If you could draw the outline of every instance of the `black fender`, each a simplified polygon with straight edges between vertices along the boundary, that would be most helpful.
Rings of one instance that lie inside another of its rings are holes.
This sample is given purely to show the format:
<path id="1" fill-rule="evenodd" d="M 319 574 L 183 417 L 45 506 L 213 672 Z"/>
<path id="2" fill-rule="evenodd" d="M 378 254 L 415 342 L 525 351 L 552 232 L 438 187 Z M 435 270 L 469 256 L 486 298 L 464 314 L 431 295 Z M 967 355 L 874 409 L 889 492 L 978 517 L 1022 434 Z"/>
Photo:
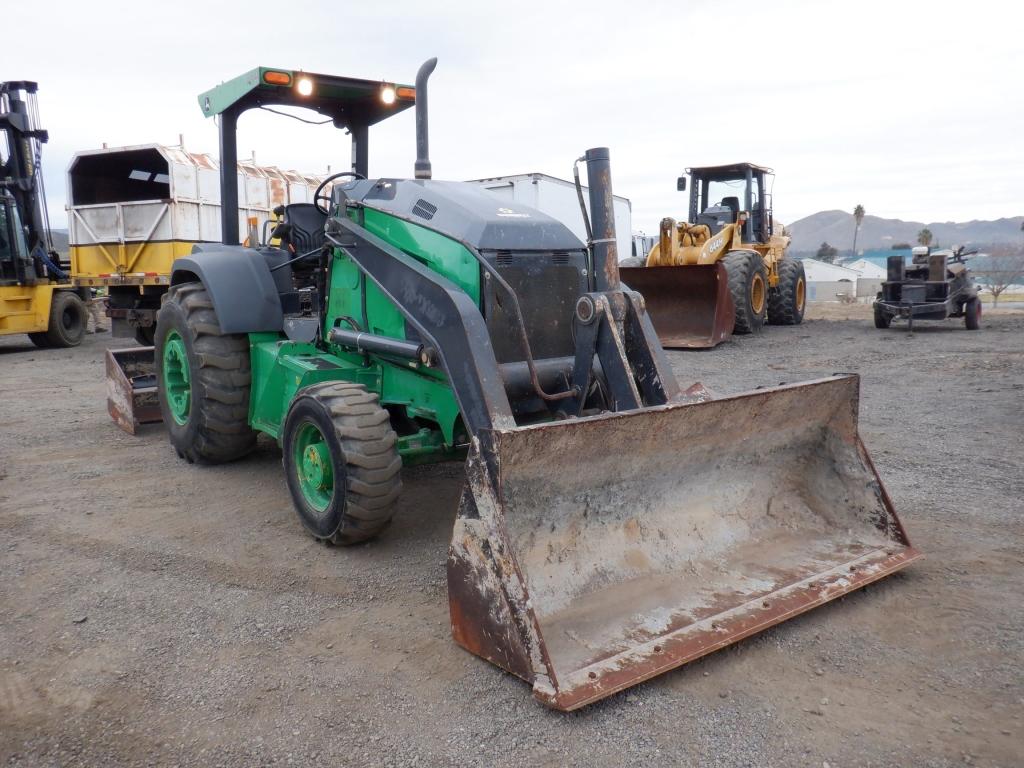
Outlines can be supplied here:
<path id="1" fill-rule="evenodd" d="M 197 281 L 201 281 L 212 299 L 222 334 L 283 331 L 283 314 L 277 287 L 265 256 L 257 250 L 246 247 L 215 244 L 195 246 L 190 256 L 176 259 L 172 265 L 171 285 Z"/>

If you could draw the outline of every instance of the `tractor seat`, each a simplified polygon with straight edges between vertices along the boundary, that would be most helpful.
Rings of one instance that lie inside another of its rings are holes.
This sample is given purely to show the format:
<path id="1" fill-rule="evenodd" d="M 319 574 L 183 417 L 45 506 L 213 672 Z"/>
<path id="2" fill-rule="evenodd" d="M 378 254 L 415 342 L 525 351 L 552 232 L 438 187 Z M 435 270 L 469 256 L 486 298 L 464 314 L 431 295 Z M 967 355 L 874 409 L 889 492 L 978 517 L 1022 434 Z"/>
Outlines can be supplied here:
<path id="1" fill-rule="evenodd" d="M 297 255 L 320 249 L 326 242 L 325 233 L 326 215 L 311 203 L 296 203 L 284 206 L 284 218 L 273 230 L 272 237 L 280 238 L 285 249 L 292 251 Z"/>
<path id="2" fill-rule="evenodd" d="M 738 219 L 738 214 L 740 209 L 739 198 L 731 195 L 730 197 L 723 197 L 721 201 L 721 205 L 729 209 L 732 213 L 732 223 L 735 223 Z"/>

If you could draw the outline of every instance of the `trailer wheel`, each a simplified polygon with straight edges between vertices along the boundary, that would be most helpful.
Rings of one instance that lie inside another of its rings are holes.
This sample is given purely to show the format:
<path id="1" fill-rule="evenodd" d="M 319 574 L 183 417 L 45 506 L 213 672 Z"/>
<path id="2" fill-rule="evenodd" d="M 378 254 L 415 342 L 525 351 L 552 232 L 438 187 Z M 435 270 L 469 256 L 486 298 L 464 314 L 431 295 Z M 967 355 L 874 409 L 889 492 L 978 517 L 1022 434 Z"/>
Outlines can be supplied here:
<path id="1" fill-rule="evenodd" d="M 976 297 L 972 297 L 965 302 L 964 311 L 965 326 L 967 330 L 979 330 L 982 311 L 982 307 L 980 299 Z"/>
<path id="2" fill-rule="evenodd" d="M 192 282 L 171 287 L 168 297 L 159 313 L 155 341 L 155 357 L 159 405 L 172 444 L 180 456 L 190 462 L 210 464 L 234 460 L 249 452 L 256 444 L 256 432 L 249 427 L 248 418 L 251 377 L 248 336 L 244 334 L 222 334 L 210 296 L 200 282 Z"/>
<path id="3" fill-rule="evenodd" d="M 375 537 L 390 524 L 401 489 L 401 460 L 396 447 L 397 437 L 390 424 L 388 412 L 380 406 L 377 395 L 369 392 L 361 385 L 347 382 L 331 382 L 311 386 L 301 390 L 289 409 L 283 428 L 283 462 L 288 485 L 296 511 L 304 527 L 317 539 L 343 545 L 354 544 Z"/>
<path id="4" fill-rule="evenodd" d="M 770 292 L 768 308 L 768 323 L 776 325 L 799 325 L 804 317 L 806 298 L 806 282 L 803 263 L 797 259 L 783 258 L 779 263 L 778 269 L 779 279 L 777 287 Z"/>
<path id="5" fill-rule="evenodd" d="M 53 291 L 49 315 L 47 331 L 28 334 L 30 339 L 37 347 L 44 348 L 56 347 L 65 348 L 79 346 L 86 330 L 87 318 L 87 311 L 84 303 L 77 294 L 66 290 Z"/>
<path id="6" fill-rule="evenodd" d="M 892 316 L 882 310 L 882 309 L 877 303 L 873 305 L 874 323 L 875 327 L 879 329 L 886 329 L 890 327 L 892 319 Z"/>
<path id="7" fill-rule="evenodd" d="M 734 333 L 739 334 L 755 333 L 761 330 L 765 321 L 768 293 L 768 276 L 761 254 L 750 251 L 735 251 L 727 254 L 722 260 L 728 274 L 728 285 L 735 307 L 735 318 Z"/>

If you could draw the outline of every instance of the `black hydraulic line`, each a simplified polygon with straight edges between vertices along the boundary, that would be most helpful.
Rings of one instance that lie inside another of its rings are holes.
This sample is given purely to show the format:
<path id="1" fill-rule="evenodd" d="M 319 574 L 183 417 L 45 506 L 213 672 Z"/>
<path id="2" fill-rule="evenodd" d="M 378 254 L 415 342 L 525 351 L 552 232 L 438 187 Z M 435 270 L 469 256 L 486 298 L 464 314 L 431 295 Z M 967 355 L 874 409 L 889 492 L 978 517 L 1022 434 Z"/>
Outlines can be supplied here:
<path id="1" fill-rule="evenodd" d="M 593 239 L 593 235 L 591 223 L 585 204 L 579 172 L 578 168 L 578 164 L 586 159 L 584 155 L 575 160 L 573 167 L 573 173 L 576 192 L 587 236 L 587 243 L 589 247 Z"/>

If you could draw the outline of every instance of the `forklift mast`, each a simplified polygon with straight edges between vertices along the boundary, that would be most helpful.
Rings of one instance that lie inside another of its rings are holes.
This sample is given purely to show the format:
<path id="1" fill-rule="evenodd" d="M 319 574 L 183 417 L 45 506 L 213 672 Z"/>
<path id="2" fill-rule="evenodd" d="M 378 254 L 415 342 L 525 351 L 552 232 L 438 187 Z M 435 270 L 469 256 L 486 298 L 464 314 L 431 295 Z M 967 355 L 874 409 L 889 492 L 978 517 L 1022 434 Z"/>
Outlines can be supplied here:
<path id="1" fill-rule="evenodd" d="M 0 186 L 11 195 L 25 231 L 27 250 L 16 262 L 15 268 L 19 282 L 31 284 L 37 281 L 35 262 L 38 258 L 44 265 L 61 277 L 50 231 L 41 166 L 41 144 L 48 142 L 48 132 L 40 127 L 37 97 L 38 84 L 31 81 L 0 81 L 0 133 L 3 137 L 0 147 Z"/>

